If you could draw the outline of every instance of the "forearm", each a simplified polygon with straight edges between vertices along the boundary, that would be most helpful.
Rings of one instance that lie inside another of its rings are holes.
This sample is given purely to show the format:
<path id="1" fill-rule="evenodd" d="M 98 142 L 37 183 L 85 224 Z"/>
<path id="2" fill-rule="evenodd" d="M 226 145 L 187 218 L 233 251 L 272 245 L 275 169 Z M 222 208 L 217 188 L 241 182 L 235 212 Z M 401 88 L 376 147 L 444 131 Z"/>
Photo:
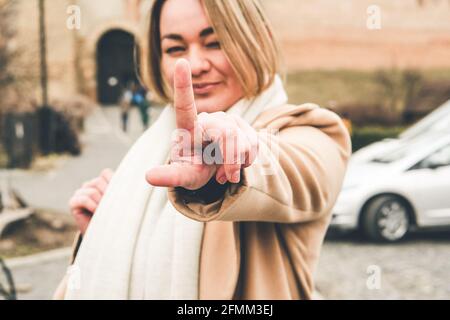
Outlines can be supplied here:
<path id="1" fill-rule="evenodd" d="M 265 221 L 287 223 L 302 222 L 316 219 L 330 211 L 339 193 L 345 172 L 350 150 L 349 137 L 341 126 L 336 125 L 328 131 L 310 126 L 297 126 L 281 131 L 279 135 L 270 137 L 273 143 L 269 144 L 267 139 L 261 138 L 258 160 L 248 168 L 243 169 L 241 182 L 237 184 L 229 184 L 223 192 L 223 196 L 212 202 L 204 203 L 193 198 L 188 200 L 175 189 L 169 189 L 169 198 L 178 211 L 195 220 L 202 221 L 222 220 L 227 221 Z"/>

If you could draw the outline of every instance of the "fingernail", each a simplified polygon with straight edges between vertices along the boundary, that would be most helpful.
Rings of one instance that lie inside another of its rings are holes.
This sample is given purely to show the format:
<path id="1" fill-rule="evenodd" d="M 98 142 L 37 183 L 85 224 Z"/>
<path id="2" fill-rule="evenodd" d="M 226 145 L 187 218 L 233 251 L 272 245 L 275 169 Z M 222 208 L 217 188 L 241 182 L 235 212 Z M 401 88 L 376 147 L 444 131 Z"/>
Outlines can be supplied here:
<path id="1" fill-rule="evenodd" d="M 226 183 L 227 181 L 227 180 L 226 176 L 222 176 L 218 178 L 218 182 L 222 185 Z"/>
<path id="2" fill-rule="evenodd" d="M 240 180 L 240 171 L 236 171 L 232 176 L 231 181 L 234 183 L 238 183 Z"/>

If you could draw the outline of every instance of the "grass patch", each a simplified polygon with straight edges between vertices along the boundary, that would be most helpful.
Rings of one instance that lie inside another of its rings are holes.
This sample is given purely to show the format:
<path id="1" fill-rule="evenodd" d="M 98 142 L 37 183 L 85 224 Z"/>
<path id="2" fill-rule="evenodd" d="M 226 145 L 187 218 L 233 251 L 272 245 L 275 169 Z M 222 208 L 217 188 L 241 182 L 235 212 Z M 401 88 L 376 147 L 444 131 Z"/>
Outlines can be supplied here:
<path id="1" fill-rule="evenodd" d="M 297 104 L 308 102 L 316 103 L 323 107 L 330 107 L 336 104 L 358 101 L 366 101 L 366 99 L 374 99 L 377 95 L 377 87 L 374 78 L 373 72 L 365 72 L 341 70 L 339 71 L 302 71 L 288 74 L 286 89 L 289 97 L 290 103 Z"/>
<path id="2" fill-rule="evenodd" d="M 0 144 L 0 168 L 6 168 L 7 166 L 8 160 L 6 152 L 4 150 L 1 146 Z"/>
<path id="3" fill-rule="evenodd" d="M 35 214 L 23 221 L 19 221 L 9 226 L 0 240 L 0 256 L 5 259 L 28 255 L 50 250 L 71 246 L 76 232 L 76 228 L 71 216 L 61 213 L 54 213 L 47 210 L 38 210 Z"/>
<path id="4" fill-rule="evenodd" d="M 366 127 L 354 127 L 352 137 L 352 148 L 354 152 L 374 142 L 389 138 L 397 138 L 400 133 L 404 131 L 407 128 L 403 126 L 392 127 L 368 126 Z"/>
<path id="5" fill-rule="evenodd" d="M 291 103 L 298 104 L 309 102 L 317 103 L 323 107 L 335 107 L 341 104 L 358 103 L 365 105 L 378 103 L 384 100 L 384 93 L 377 80 L 377 75 L 378 71 L 336 70 L 327 71 L 325 70 L 305 70 L 289 73 L 288 72 L 286 89 Z M 450 69 L 432 69 L 418 71 L 425 81 L 431 82 L 438 81 L 450 81 Z"/>
<path id="6" fill-rule="evenodd" d="M 312 102 L 327 108 L 332 108 L 338 112 L 346 112 L 349 116 L 353 123 L 353 132 L 352 137 L 353 151 L 380 140 L 397 137 L 408 125 L 403 122 L 401 117 L 390 114 L 390 110 L 385 103 L 396 94 L 402 100 L 403 88 L 399 84 L 389 93 L 380 81 L 380 71 L 333 70 L 329 71 L 305 70 L 291 73 L 287 75 L 286 89 L 291 103 L 300 104 L 307 102 Z M 429 70 L 416 70 L 421 78 L 421 85 L 426 84 L 432 88 L 439 87 L 440 83 L 448 86 L 450 82 L 450 69 L 431 69 Z M 440 105 L 432 98 L 439 97 L 439 91 L 430 91 L 428 100 L 431 109 Z M 383 70 L 388 78 L 398 75 L 399 70 Z M 420 104 L 427 102 L 422 96 L 416 96 Z M 443 100 L 450 99 L 450 94 L 443 92 Z"/>

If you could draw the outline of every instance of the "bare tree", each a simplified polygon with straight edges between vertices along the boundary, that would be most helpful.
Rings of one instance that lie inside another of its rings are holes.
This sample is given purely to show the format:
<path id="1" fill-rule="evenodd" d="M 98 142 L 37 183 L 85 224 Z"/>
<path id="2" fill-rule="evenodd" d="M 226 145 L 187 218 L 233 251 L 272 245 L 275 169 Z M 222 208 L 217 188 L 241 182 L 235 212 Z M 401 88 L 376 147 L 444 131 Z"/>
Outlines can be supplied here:
<path id="1" fill-rule="evenodd" d="M 8 87 L 14 82 L 14 75 L 10 67 L 15 55 L 15 49 L 12 44 L 12 40 L 14 36 L 14 30 L 13 25 L 11 22 L 12 16 L 14 12 L 14 1 L 10 0 L 0 0 L 0 71 L 0 95 L 3 96 Z"/>
<path id="2" fill-rule="evenodd" d="M 48 81 L 47 58 L 47 48 L 45 20 L 45 0 L 38 0 L 39 12 L 39 37 L 40 59 L 40 78 L 42 98 L 41 102 L 43 106 L 48 106 Z"/>
<path id="3" fill-rule="evenodd" d="M 17 28 L 16 18 L 18 13 L 17 0 L 0 0 L 0 98 L 0 115 L 5 112 L 13 110 L 16 111 L 29 111 L 31 107 L 30 103 L 32 98 L 29 94 L 36 85 L 37 76 L 36 59 L 37 54 L 31 52 L 29 47 L 25 47 L 21 45 L 16 32 Z"/>

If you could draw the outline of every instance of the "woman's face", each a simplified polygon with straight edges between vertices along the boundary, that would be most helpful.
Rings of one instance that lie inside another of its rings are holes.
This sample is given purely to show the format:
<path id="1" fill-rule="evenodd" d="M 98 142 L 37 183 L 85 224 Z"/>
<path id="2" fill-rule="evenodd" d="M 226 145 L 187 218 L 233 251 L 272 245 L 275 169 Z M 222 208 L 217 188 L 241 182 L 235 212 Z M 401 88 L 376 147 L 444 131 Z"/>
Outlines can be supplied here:
<path id="1" fill-rule="evenodd" d="M 243 90 L 225 54 L 221 49 L 219 41 L 212 28 L 200 0 L 167 0 L 162 9 L 160 31 L 161 29 L 162 67 L 163 76 L 173 85 L 174 65 L 179 58 L 186 58 L 190 63 L 191 67 L 195 99 L 198 112 L 214 112 L 226 110 L 243 97 Z"/>

